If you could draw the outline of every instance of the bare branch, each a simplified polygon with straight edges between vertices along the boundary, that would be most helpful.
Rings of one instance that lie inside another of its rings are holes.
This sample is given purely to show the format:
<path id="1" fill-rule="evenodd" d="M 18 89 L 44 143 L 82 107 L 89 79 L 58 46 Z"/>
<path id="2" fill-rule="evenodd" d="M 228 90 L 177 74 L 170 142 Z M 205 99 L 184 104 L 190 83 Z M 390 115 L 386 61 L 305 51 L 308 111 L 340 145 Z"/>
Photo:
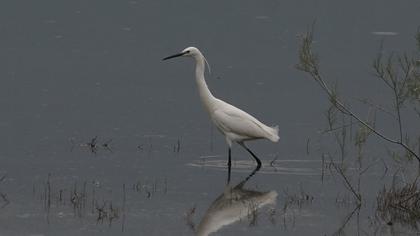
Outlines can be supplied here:
<path id="1" fill-rule="evenodd" d="M 334 168 L 340 175 L 343 179 L 345 183 L 345 185 L 353 194 L 357 200 L 359 204 L 360 204 L 362 200 L 361 195 L 360 193 L 356 191 L 348 178 L 345 174 L 342 167 L 338 166 L 331 160 L 331 163 Z"/>
<path id="2" fill-rule="evenodd" d="M 394 139 L 385 135 L 380 131 L 376 130 L 374 127 L 354 113 L 351 109 L 342 102 L 335 92 L 335 90 L 332 90 L 325 81 L 319 70 L 319 62 L 318 57 L 312 50 L 314 24 L 312 28 L 302 36 L 300 49 L 299 50 L 299 62 L 296 66 L 297 69 L 305 72 L 311 75 L 311 76 L 326 93 L 332 105 L 333 105 L 344 114 L 353 118 L 377 136 L 388 142 L 401 146 L 403 148 L 412 155 L 420 162 L 420 156 L 403 141 L 402 137 L 403 137 L 400 109 L 401 101 L 397 97 L 396 102 L 398 114 L 398 120 L 400 131 L 400 135 L 399 139 Z M 392 55 L 389 57 L 386 64 L 383 63 L 382 55 L 379 55 L 377 59 L 374 61 L 373 66 L 379 78 L 381 78 L 398 96 L 398 91 L 399 85 L 396 77 L 397 73 L 393 63 Z"/>

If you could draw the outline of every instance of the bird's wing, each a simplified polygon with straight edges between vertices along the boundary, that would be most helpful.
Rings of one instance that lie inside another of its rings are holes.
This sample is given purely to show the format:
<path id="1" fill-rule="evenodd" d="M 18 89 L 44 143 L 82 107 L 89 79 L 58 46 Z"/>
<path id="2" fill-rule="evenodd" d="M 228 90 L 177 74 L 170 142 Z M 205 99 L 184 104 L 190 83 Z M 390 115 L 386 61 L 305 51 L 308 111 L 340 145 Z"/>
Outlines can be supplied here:
<path id="1" fill-rule="evenodd" d="M 223 132 L 228 132 L 245 137 L 252 138 L 263 138 L 267 136 L 267 133 L 263 124 L 247 113 L 239 109 L 235 108 L 235 109 L 224 110 L 220 109 L 213 112 L 213 120 L 218 128 Z"/>

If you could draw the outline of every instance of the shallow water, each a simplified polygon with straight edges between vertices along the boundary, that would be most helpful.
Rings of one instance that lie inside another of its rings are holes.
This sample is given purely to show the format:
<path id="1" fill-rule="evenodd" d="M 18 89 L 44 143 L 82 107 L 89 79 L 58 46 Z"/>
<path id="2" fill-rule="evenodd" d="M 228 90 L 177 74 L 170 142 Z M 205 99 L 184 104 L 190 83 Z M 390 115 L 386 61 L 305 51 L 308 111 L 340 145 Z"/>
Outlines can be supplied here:
<path id="1" fill-rule="evenodd" d="M 298 38 L 316 18 L 316 46 L 326 75 L 340 87 L 340 91 L 362 115 L 368 110 L 354 98 L 367 98 L 390 106 L 386 87 L 371 76 L 371 62 L 383 39 L 386 50 L 414 50 L 414 35 L 420 22 L 418 1 L 345 2 L 313 1 L 233 1 L 229 2 L 153 1 L 43 1 L 39 2 L 1 1 L 0 6 L 0 110 L 0 177 L 5 176 L 0 185 L 0 235 L 193 235 L 217 199 L 234 198 L 240 202 L 234 212 L 220 207 L 216 213 L 230 213 L 231 217 L 217 217 L 222 223 L 212 224 L 218 235 L 309 235 L 356 234 L 381 235 L 416 234 L 412 228 L 400 226 L 389 227 L 385 221 L 375 221 L 375 202 L 377 193 L 384 184 L 389 184 L 396 167 L 382 148 L 388 144 L 373 140 L 365 152 L 366 163 L 373 163 L 368 172 L 363 175 L 361 187 L 364 203 L 360 209 L 356 208 L 352 194 L 345 187 L 342 179 L 331 171 L 322 157 L 326 150 L 336 145 L 319 133 L 326 128 L 325 112 L 329 103 L 315 83 L 293 67 L 297 62 Z M 226 163 L 227 148 L 223 137 L 213 128 L 198 99 L 190 60 L 184 59 L 162 62 L 161 58 L 177 52 L 190 45 L 199 46 L 213 68 L 206 79 L 215 95 L 249 112 L 267 124 L 279 124 L 281 142 L 256 141 L 248 145 L 263 159 L 263 168 L 254 175 L 236 193 L 232 188 L 247 178 L 254 168 L 253 160 L 240 146 L 233 146 L 232 182 L 226 187 L 227 174 Z M 407 119 L 407 125 L 419 130 L 416 120 Z M 266 201 L 259 200 L 257 193 L 271 193 Z M 391 128 L 394 124 L 385 119 L 380 125 Z M 347 171 L 355 182 L 356 170 L 351 168 Z"/>

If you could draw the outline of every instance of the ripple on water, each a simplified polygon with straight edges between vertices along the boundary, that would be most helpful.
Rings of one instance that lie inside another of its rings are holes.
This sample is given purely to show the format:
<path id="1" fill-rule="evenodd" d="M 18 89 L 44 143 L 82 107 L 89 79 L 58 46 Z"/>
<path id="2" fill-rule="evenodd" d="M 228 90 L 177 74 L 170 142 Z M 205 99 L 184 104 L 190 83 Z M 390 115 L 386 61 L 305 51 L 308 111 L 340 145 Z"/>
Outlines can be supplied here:
<path id="1" fill-rule="evenodd" d="M 300 160 L 295 159 L 291 160 L 284 160 L 266 161 L 262 161 L 262 167 L 259 173 L 269 174 L 290 175 L 299 175 L 318 176 L 322 174 L 321 165 L 322 160 Z M 221 170 L 225 171 L 227 167 L 225 158 L 220 156 L 205 156 L 207 157 L 202 157 L 198 160 L 191 162 L 187 164 L 189 166 L 202 168 L 206 168 L 216 170 Z M 255 161 L 251 160 L 232 160 L 232 172 L 248 172 L 256 167 Z"/>

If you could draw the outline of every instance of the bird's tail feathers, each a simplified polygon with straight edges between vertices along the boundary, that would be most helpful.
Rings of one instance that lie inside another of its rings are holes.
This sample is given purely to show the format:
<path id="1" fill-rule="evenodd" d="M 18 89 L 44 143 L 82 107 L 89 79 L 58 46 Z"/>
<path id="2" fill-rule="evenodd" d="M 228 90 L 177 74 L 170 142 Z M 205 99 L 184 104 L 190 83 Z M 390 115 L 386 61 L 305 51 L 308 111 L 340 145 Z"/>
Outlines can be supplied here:
<path id="1" fill-rule="evenodd" d="M 271 134 L 269 138 L 272 142 L 278 142 L 278 141 L 280 138 L 278 134 L 279 130 L 279 128 L 277 124 L 276 126 L 272 127 L 270 127 L 271 129 L 270 135 Z"/>

